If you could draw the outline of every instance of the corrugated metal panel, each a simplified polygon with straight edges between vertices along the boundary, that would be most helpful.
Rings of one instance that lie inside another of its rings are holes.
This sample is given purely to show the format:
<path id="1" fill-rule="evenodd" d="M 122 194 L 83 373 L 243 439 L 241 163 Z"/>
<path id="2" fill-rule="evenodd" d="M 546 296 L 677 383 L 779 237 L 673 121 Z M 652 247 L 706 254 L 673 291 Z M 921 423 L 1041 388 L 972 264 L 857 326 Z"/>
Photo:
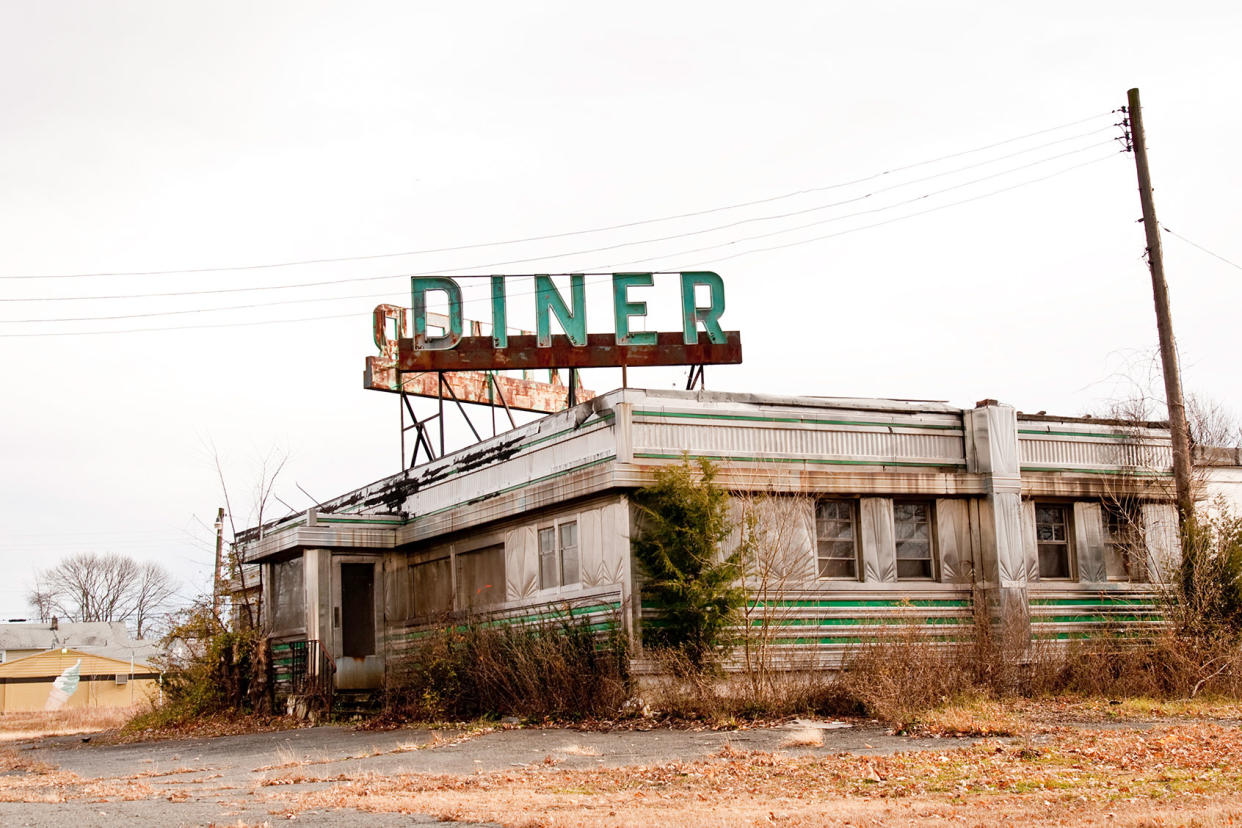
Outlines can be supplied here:
<path id="1" fill-rule="evenodd" d="M 1160 602 L 1157 590 L 1149 587 L 1104 591 L 1070 587 L 1063 589 L 1038 588 L 1030 592 L 1030 615 L 1032 638 L 1036 640 L 1061 640 L 1090 637 L 1110 633 L 1141 635 L 1155 631 L 1162 623 Z"/>
<path id="2" fill-rule="evenodd" d="M 1168 471 L 1172 465 L 1171 446 L 1167 432 L 1137 427 L 1129 429 L 1114 425 L 1094 425 L 1077 421 L 1036 423 L 1020 421 L 1018 428 L 1020 458 L 1024 470 L 1038 469 L 1061 470 L 1110 470 L 1133 469 L 1149 471 Z"/>
<path id="3" fill-rule="evenodd" d="M 634 413 L 633 443 L 636 457 L 646 453 L 690 452 L 734 459 L 837 459 L 847 463 L 884 462 L 952 466 L 965 466 L 965 448 L 961 417 L 946 414 L 878 412 L 836 408 L 794 409 L 726 404 L 719 401 L 692 406 L 683 401 L 677 406 L 653 405 L 654 400 L 638 401 Z"/>
<path id="4" fill-rule="evenodd" d="M 475 622 L 486 624 L 501 623 L 531 624 L 554 623 L 570 614 L 578 622 L 584 621 L 601 633 L 620 628 L 621 588 L 617 586 L 602 589 L 584 590 L 576 595 L 501 607 L 487 613 L 478 613 L 472 617 Z M 444 632 L 448 625 L 463 625 L 468 621 L 464 615 L 439 623 L 391 623 L 385 634 L 386 651 L 393 660 L 406 656 L 427 638 Z"/>
<path id="5" fill-rule="evenodd" d="M 776 668 L 831 668 L 839 666 L 849 654 L 863 644 L 914 632 L 932 641 L 964 641 L 972 634 L 974 621 L 970 589 L 920 589 L 919 585 L 904 585 L 900 594 L 886 590 L 789 590 L 752 610 L 749 627 L 737 627 L 732 631 L 741 640 L 749 633 L 752 653 L 762 644 L 766 646 L 769 663 Z M 747 653 L 744 642 L 731 653 L 725 669 L 743 669 Z M 653 608 L 643 607 L 644 624 L 658 623 Z"/>

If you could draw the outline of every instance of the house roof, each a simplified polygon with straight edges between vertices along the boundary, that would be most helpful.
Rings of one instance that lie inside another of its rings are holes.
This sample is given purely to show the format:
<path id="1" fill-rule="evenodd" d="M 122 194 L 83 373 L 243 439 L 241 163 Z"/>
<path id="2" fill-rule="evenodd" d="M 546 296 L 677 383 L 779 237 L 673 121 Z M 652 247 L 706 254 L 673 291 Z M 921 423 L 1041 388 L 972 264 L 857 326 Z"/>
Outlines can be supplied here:
<path id="1" fill-rule="evenodd" d="M 44 677 L 51 679 L 61 674 L 65 668 L 81 658 L 83 675 L 115 674 L 131 672 L 131 650 L 127 648 L 89 647 L 77 648 L 58 648 L 23 656 L 0 665 L 0 678 Z M 132 672 L 159 672 L 157 668 L 146 662 L 144 653 L 135 649 Z"/>
<path id="2" fill-rule="evenodd" d="M 149 642 L 133 639 L 123 622 L 59 622 L 57 628 L 53 629 L 51 624 L 39 623 L 14 623 L 0 624 L 0 650 L 49 650 L 67 647 L 109 647 L 122 646 L 126 648 L 135 646 L 152 647 Z"/>

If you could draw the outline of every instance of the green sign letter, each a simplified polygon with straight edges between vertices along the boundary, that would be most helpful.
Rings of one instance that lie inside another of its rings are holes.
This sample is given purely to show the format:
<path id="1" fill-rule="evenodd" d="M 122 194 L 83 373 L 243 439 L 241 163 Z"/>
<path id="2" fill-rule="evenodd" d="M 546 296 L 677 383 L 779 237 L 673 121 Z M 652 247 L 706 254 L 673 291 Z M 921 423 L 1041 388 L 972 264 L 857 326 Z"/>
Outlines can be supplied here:
<path id="1" fill-rule="evenodd" d="M 725 308 L 724 288 L 723 281 L 719 275 L 713 272 L 682 272 L 681 276 L 683 323 L 683 340 L 685 344 L 695 344 L 698 340 L 697 323 L 702 323 L 710 342 L 717 344 L 726 343 L 726 337 L 718 321 Z M 696 305 L 695 288 L 699 284 L 708 286 L 710 290 L 710 304 L 702 309 Z"/>
<path id="2" fill-rule="evenodd" d="M 585 291 L 585 277 L 581 274 L 572 274 L 570 278 L 571 282 L 572 314 L 549 275 L 536 275 L 536 330 L 538 347 L 551 347 L 550 313 L 554 313 L 572 344 L 576 346 L 585 346 L 587 341 Z"/>
<path id="3" fill-rule="evenodd" d="M 412 295 L 412 311 L 414 319 L 414 343 L 416 349 L 441 350 L 452 349 L 459 343 L 463 332 L 462 298 L 460 287 L 454 280 L 444 277 L 411 277 Z M 448 296 L 449 328 L 446 335 L 438 337 L 427 337 L 427 310 L 426 293 L 433 290 L 442 291 Z"/>
<path id="4" fill-rule="evenodd" d="M 628 298 L 628 288 L 632 286 L 641 287 L 653 285 L 653 275 L 649 273 L 633 273 L 629 274 L 612 274 L 616 339 L 616 345 L 654 345 L 657 341 L 656 331 L 631 332 L 629 320 L 631 316 L 645 317 L 647 312 L 647 302 L 631 302 Z"/>
<path id="5" fill-rule="evenodd" d="M 507 348 L 507 321 L 505 283 L 505 276 L 491 276 L 490 281 L 491 286 L 492 328 L 493 346 L 497 349 Z"/>

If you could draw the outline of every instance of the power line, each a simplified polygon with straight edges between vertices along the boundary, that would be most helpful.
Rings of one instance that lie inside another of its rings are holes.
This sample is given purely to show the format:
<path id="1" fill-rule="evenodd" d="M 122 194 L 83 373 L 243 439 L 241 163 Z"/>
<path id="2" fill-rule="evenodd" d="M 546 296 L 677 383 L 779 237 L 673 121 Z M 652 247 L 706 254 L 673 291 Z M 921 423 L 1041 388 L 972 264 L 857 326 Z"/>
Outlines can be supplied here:
<path id="1" fill-rule="evenodd" d="M 1211 256 L 1237 269 L 1242 270 L 1242 266 L 1202 246 L 1175 232 L 1162 223 L 1160 227 L 1167 233 Z"/>
<path id="2" fill-rule="evenodd" d="M 704 263 L 725 261 L 756 253 L 773 251 L 816 242 L 886 225 L 986 198 L 1056 177 L 1071 171 L 1107 160 L 1116 154 L 1112 153 L 1102 157 L 1068 167 L 1050 174 L 968 198 L 878 222 L 842 231 L 776 245 L 753 249 L 725 256 L 716 257 L 685 267 L 690 268 L 699 266 Z"/>
<path id="3" fill-rule="evenodd" d="M 1109 140 L 1040 159 L 879 207 L 826 218 L 789 228 L 785 228 L 679 252 L 670 255 L 682 255 L 731 246 L 738 243 L 757 240 L 864 215 L 873 215 L 976 184 L 1113 143 Z M 150 318 L 236 310 L 245 310 L 282 305 L 311 303 L 353 298 L 369 298 L 357 295 L 341 297 L 319 297 L 279 300 L 238 305 L 125 314 L 26 319 L 0 319 L 1 324 L 14 324 L 55 323 Z M 506 264 L 514 264 L 598 253 L 632 246 L 637 243 L 622 243 L 590 249 L 498 263 L 442 270 L 438 273 L 450 273 L 456 270 L 474 270 Z M 668 241 L 700 234 L 708 231 L 697 231 L 664 237 L 653 241 Z M 777 217 L 782 218 L 825 208 L 817 207 L 809 210 L 791 212 Z M 391 274 L 380 277 L 367 277 L 356 281 L 397 278 Z M 635 262 L 650 261 L 663 256 L 634 260 Z M 849 201 L 856 201 L 868 198 L 869 194 Z M 731 227 L 754 220 L 734 222 Z M 895 188 L 884 188 L 875 192 L 882 192 Z M 139 296 L 129 298 L 149 298 Z"/>
<path id="4" fill-rule="evenodd" d="M 1103 128 L 1056 140 L 972 164 L 887 186 L 847 199 L 785 212 L 749 217 L 718 225 L 659 237 L 628 241 L 582 251 L 466 267 L 455 270 L 470 270 L 512 264 L 521 264 L 572 255 L 582 255 L 674 240 L 712 233 L 754 223 L 778 220 L 808 214 L 863 201 L 880 194 L 992 164 L 1042 149 L 1113 130 L 1115 124 Z M 64 297 L 0 298 L 1 302 L 92 301 L 208 295 L 306 288 L 395 278 L 409 274 L 385 274 L 380 276 L 355 277 L 280 285 L 204 289 L 198 290 Z M 80 319 L 44 320 L 49 321 L 81 321 L 92 318 L 103 319 L 113 317 L 85 317 Z M 1063 156 L 1058 155 L 1031 164 L 1045 163 Z M 1071 152 L 1084 151 L 1100 145 L 1094 144 Z M 1024 169 L 1026 165 L 1013 168 L 1006 172 Z"/>
<path id="5" fill-rule="evenodd" d="M 716 262 L 725 261 L 757 253 L 795 247 L 886 225 L 997 195 L 1059 176 L 1077 169 L 1096 164 L 1115 156 L 1115 152 L 1095 159 L 1068 167 L 1049 174 L 957 201 L 847 230 L 707 259 L 684 267 L 688 269 Z M 0 333 L 0 338 L 20 337 L 87 336 L 255 326 L 256 325 L 285 324 L 357 317 L 356 312 L 295 318 L 173 326 L 104 330 L 51 332 Z M 636 263 L 625 262 L 603 267 L 618 267 Z M 666 255 L 683 255 L 691 251 L 682 251 Z"/>
<path id="6" fill-rule="evenodd" d="M 497 241 L 389 253 L 304 259 L 247 265 L 140 271 L 107 271 L 33 275 L 21 274 L 0 276 L 1 280 L 66 279 L 130 276 L 182 275 L 189 274 L 249 271 L 297 266 L 373 260 L 464 251 L 476 249 L 558 239 L 587 234 L 625 229 L 662 222 L 697 217 L 855 185 L 893 174 L 987 150 L 1079 125 L 1113 113 L 1109 111 L 989 144 L 893 168 L 849 181 L 798 190 L 783 194 L 700 210 L 598 227 Z"/>
<path id="7" fill-rule="evenodd" d="M 960 205 L 1048 179 L 1069 171 L 1105 160 L 1117 153 L 1112 153 L 1093 160 L 1068 167 L 1054 173 L 962 200 L 836 233 L 819 236 L 804 240 L 757 249 L 744 253 L 721 257 L 715 257 L 685 267 L 690 268 L 700 266 L 707 262 L 726 261 L 748 253 L 782 249 L 801 244 L 848 234 L 864 229 L 882 226 L 913 217 Z M 678 251 L 658 257 L 611 263 L 604 267 L 624 267 L 652 260 L 703 252 L 744 242 L 766 238 L 786 232 L 791 232 L 843 219 L 882 212 L 922 200 L 932 195 L 937 195 L 997 177 L 1001 174 L 994 174 L 890 205 L 809 223 L 785 230 L 759 234 L 715 245 Z M 1006 172 L 1010 172 L 1037 165 L 1040 160 Z M 1045 161 L 1073 154 L 1079 151 L 1074 151 Z M 1096 149 L 1100 144 L 1085 149 Z"/>

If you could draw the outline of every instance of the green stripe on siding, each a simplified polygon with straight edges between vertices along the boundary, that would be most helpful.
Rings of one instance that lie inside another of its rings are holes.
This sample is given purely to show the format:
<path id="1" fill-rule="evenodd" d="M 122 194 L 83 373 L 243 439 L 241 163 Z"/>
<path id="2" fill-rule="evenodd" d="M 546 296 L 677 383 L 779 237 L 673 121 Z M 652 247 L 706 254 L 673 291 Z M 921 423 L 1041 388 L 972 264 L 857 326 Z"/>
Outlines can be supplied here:
<path id="1" fill-rule="evenodd" d="M 1024 434 L 1046 436 L 1094 437 L 1120 440 L 1133 439 L 1137 439 L 1136 435 L 1116 433 L 1094 432 L 1049 431 L 1034 429 L 1018 429 L 1018 434 Z"/>
<path id="2" fill-rule="evenodd" d="M 1031 606 L 1074 606 L 1113 605 L 1126 607 L 1131 606 L 1156 606 L 1158 600 L 1154 598 L 1122 597 L 1101 596 L 1092 598 L 1035 598 L 1030 600 Z"/>
<path id="3" fill-rule="evenodd" d="M 724 460 L 734 462 L 797 463 L 824 465 L 918 467 L 927 468 L 965 468 L 965 463 L 949 462 L 919 462 L 884 460 L 846 460 L 804 457 L 795 458 L 715 455 L 691 455 L 690 459 Z M 662 453 L 634 452 L 634 458 L 679 460 L 687 455 Z"/>
<path id="4" fill-rule="evenodd" d="M 1172 471 L 1148 471 L 1132 469 L 1117 469 L 1113 470 L 1061 467 L 1020 466 L 1020 472 L 1035 472 L 1068 473 L 1103 475 L 1124 475 L 1140 477 L 1172 477 Z"/>
<path id="5" fill-rule="evenodd" d="M 550 610 L 546 612 L 517 616 L 505 616 L 477 622 L 480 626 L 493 626 L 518 623 L 526 624 L 557 620 L 566 616 L 565 610 Z M 578 617 L 601 613 L 614 613 L 619 611 L 621 606 L 620 601 L 600 603 L 588 606 L 570 608 L 568 615 L 572 617 Z M 445 630 L 444 626 L 426 626 L 414 631 L 390 635 L 389 640 L 410 640 L 424 637 Z M 467 630 L 470 625 L 459 623 L 449 626 L 452 630 L 460 632 Z M 606 621 L 601 625 L 605 630 L 615 625 Z"/>
<path id="6" fill-rule="evenodd" d="M 962 431 L 962 425 L 910 423 L 891 421 L 840 420 L 803 417 L 782 417 L 713 413 L 676 412 L 643 410 L 634 410 L 633 415 L 660 418 L 746 421 L 799 424 L 861 426 L 912 429 Z"/>
<path id="7" fill-rule="evenodd" d="M 1132 623 L 1138 622 L 1151 623 L 1157 623 L 1162 619 L 1158 613 L 1150 614 L 1122 614 L 1116 615 L 1090 614 L 1046 616 L 1032 615 L 1031 624 L 1084 623 L 1119 623 L 1123 622 Z"/>

